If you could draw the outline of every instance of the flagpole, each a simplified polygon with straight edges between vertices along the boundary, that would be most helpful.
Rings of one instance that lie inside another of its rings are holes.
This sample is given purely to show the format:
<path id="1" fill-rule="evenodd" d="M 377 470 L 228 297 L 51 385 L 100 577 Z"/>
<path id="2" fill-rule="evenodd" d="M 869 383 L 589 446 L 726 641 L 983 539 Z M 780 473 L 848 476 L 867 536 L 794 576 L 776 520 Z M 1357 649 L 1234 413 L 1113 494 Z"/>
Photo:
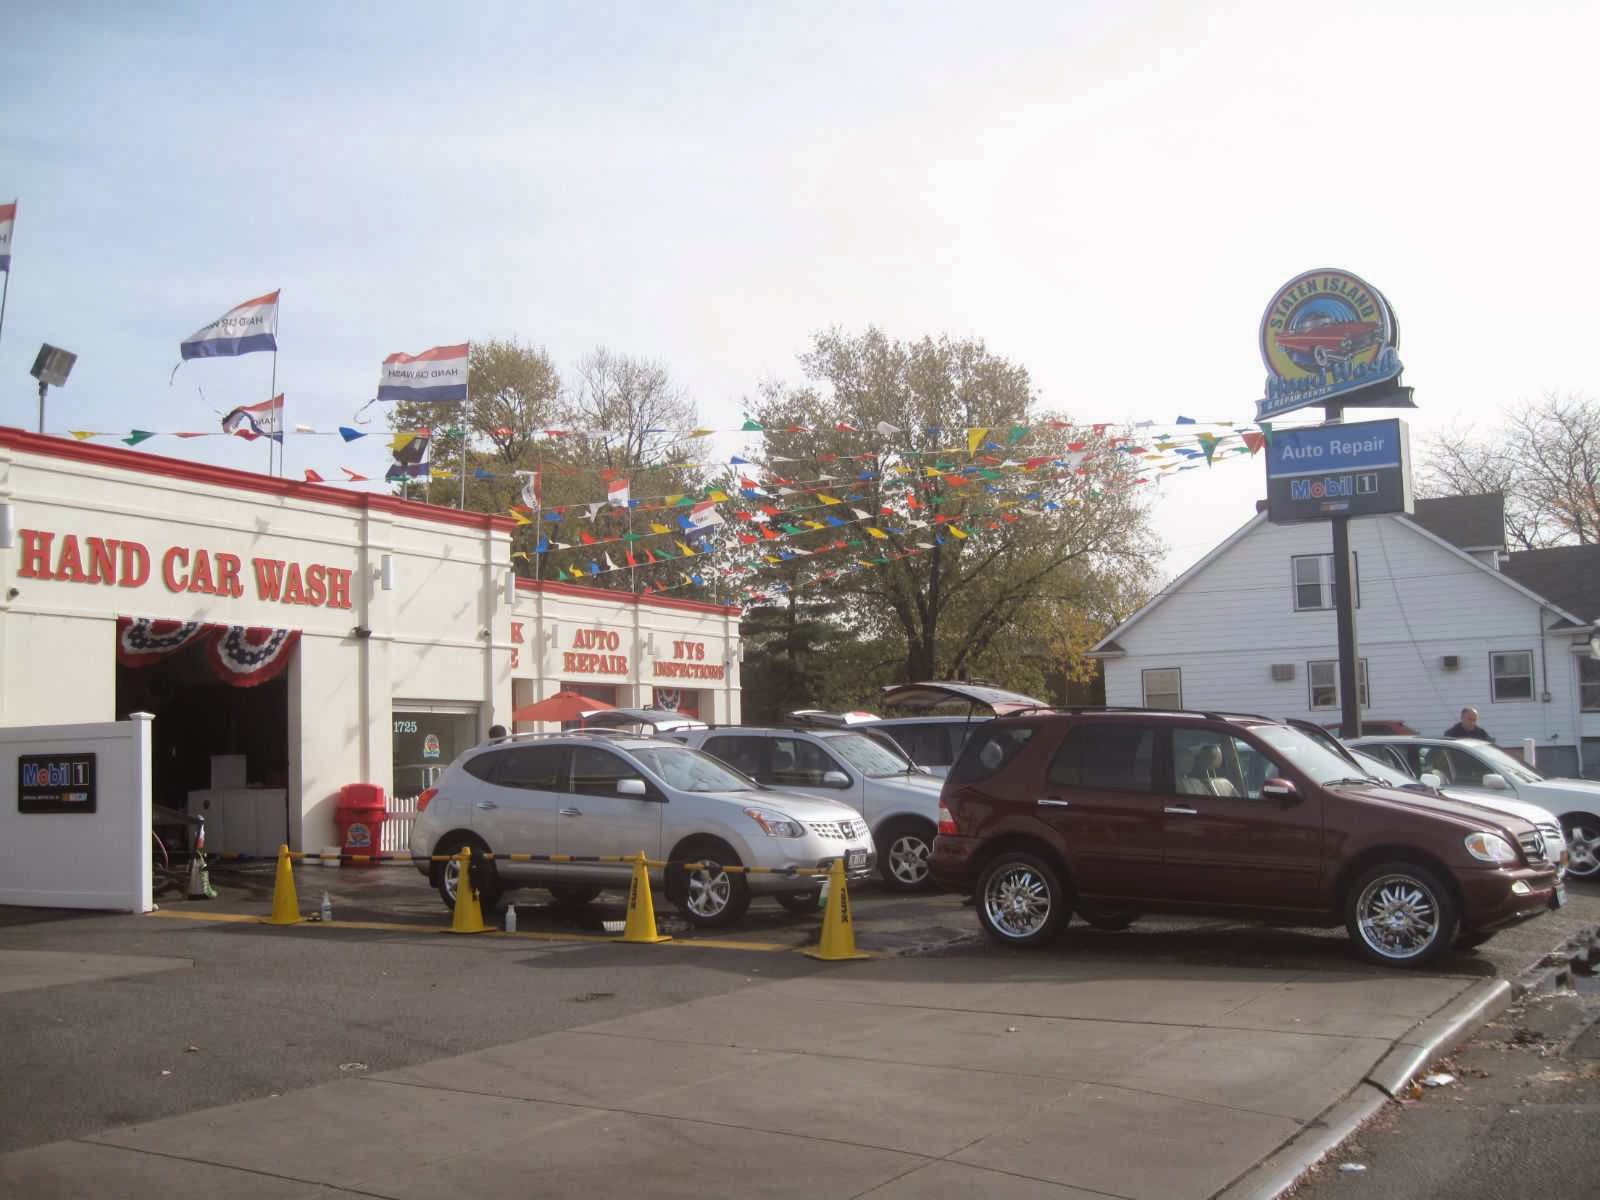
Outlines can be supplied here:
<path id="1" fill-rule="evenodd" d="M 283 414 L 280 410 L 278 417 L 279 430 L 277 439 L 269 438 L 269 476 L 274 474 L 272 463 L 273 459 L 273 443 L 277 441 L 279 448 L 279 458 L 281 467 L 281 440 L 284 435 L 283 424 L 284 426 Z M 275 383 L 278 352 L 275 343 L 272 355 L 271 380 L 269 387 L 269 413 L 272 400 L 277 396 Z M 276 341 L 276 328 L 274 334 L 274 344 Z"/>
<path id="2" fill-rule="evenodd" d="M 459 421 L 462 441 L 461 456 L 459 498 L 458 507 L 464 511 L 465 507 L 465 493 L 467 462 L 467 400 L 464 398 L 459 413 Z"/>
<path id="3" fill-rule="evenodd" d="M 542 538 L 542 455 L 536 453 L 535 467 L 534 544 L 533 561 L 535 582 L 541 578 L 542 556 L 538 548 Z"/>

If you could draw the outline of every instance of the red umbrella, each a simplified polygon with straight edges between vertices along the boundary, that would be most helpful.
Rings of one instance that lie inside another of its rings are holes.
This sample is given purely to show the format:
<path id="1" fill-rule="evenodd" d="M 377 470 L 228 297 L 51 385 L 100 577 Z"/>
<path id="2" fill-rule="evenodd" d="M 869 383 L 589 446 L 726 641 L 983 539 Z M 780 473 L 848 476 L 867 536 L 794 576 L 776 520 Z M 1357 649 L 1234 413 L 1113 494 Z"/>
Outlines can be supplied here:
<path id="1" fill-rule="evenodd" d="M 512 715 L 513 722 L 561 722 L 578 720 L 584 712 L 613 708 L 611 704 L 573 691 L 561 690 L 545 699 L 532 703 L 514 711 Z"/>

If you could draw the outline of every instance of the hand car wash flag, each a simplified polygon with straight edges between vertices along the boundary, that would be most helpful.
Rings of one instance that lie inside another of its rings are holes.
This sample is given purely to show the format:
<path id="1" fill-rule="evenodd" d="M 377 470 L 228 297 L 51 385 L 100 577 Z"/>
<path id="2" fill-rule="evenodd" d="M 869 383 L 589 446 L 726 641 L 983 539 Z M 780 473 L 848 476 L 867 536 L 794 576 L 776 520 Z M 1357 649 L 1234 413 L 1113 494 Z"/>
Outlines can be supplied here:
<path id="1" fill-rule="evenodd" d="M 468 395 L 469 342 L 457 345 L 436 347 L 415 355 L 400 353 L 391 354 L 383 362 L 377 399 L 387 401 L 436 402 L 464 402 Z"/>
<path id="2" fill-rule="evenodd" d="M 256 437 L 268 437 L 281 442 L 283 435 L 283 419 L 284 395 L 280 394 L 269 400 L 253 405 L 235 407 L 222 418 L 222 428 L 227 432 L 252 439 Z"/>
<path id="3" fill-rule="evenodd" d="M 257 351 L 277 351 L 276 335 L 278 312 L 279 290 L 240 304 L 181 342 L 180 351 L 182 360 L 203 357 L 236 356 Z"/>

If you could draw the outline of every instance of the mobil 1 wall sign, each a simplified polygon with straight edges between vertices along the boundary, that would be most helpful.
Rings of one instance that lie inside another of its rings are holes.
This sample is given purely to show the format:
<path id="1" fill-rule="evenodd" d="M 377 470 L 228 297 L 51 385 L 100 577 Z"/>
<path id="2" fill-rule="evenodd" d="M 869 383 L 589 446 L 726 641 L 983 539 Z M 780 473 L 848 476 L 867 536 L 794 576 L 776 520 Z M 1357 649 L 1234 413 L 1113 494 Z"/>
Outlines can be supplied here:
<path id="1" fill-rule="evenodd" d="M 23 814 L 94 813 L 96 809 L 96 755 L 92 753 L 22 754 L 18 759 L 18 812 Z"/>
<path id="2" fill-rule="evenodd" d="M 1408 433 L 1404 421 L 1390 419 L 1348 424 L 1331 424 L 1272 432 L 1266 451 L 1269 521 L 1280 523 L 1414 511 Z"/>

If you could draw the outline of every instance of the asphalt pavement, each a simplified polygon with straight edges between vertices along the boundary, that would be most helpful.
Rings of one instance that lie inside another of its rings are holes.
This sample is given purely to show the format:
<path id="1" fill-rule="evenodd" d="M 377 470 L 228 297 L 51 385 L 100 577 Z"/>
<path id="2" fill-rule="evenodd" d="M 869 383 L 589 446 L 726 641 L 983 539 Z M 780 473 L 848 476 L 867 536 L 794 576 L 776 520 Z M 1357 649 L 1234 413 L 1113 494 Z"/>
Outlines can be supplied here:
<path id="1" fill-rule="evenodd" d="M 1404 1051 L 1502 974 L 1520 971 L 1582 924 L 1600 921 L 1600 889 L 1576 888 L 1572 906 L 1419 973 L 1367 969 L 1350 956 L 1341 933 L 1149 918 L 1116 935 L 1075 927 L 1056 949 L 1012 954 L 983 944 L 960 897 L 852 892 L 857 940 L 876 961 L 824 965 L 793 951 L 815 940 L 819 920 L 758 901 L 739 931 L 707 936 L 680 927 L 666 908 L 657 917 L 676 940 L 661 946 L 620 946 L 605 929 L 622 915 L 614 901 L 579 914 L 537 901 L 518 905 L 519 935 L 450 936 L 441 902 L 410 872 L 302 869 L 301 909 L 313 911 L 326 885 L 336 920 L 276 929 L 256 923 L 271 894 L 251 872 L 221 873 L 222 897 L 144 917 L 74 916 L 0 909 L 0 1069 L 12 1083 L 0 1108 L 0 1193 L 153 1195 L 212 1184 L 237 1195 L 434 1195 L 452 1187 L 645 1195 L 705 1195 L 708 1180 L 749 1195 L 1211 1196 L 1301 1138 L 1389 1054 Z"/>

